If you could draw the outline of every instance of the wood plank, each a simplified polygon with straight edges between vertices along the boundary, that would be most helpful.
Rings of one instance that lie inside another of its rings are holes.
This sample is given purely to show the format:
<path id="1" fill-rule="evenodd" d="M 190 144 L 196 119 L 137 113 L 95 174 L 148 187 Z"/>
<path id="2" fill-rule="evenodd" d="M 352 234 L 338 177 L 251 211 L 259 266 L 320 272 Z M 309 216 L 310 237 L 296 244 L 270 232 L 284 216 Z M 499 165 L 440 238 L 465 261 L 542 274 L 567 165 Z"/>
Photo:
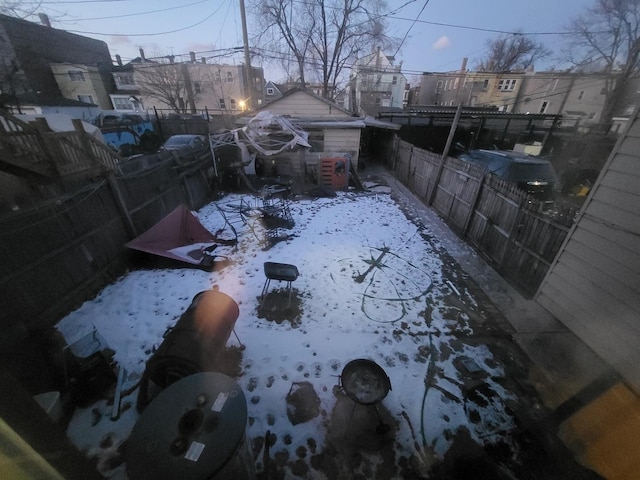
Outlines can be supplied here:
<path id="1" fill-rule="evenodd" d="M 637 250 L 629 250 L 626 245 L 618 244 L 610 238 L 606 238 L 586 228 L 581 221 L 581 223 L 574 232 L 571 240 L 582 244 L 596 254 L 602 256 L 605 260 L 623 265 L 628 269 L 636 273 L 640 273 L 640 244 L 636 237 L 634 246 Z"/>
<path id="2" fill-rule="evenodd" d="M 538 301 L 561 321 L 574 333 L 616 370 L 628 380 L 634 382 L 634 387 L 640 390 L 638 380 L 638 371 L 637 366 L 640 362 L 640 349 L 637 343 L 624 335 L 624 332 L 615 332 L 608 322 L 592 318 L 581 302 L 579 296 L 577 302 L 573 296 L 566 296 L 565 289 L 566 284 L 564 280 L 554 275 L 555 278 L 547 284 Z"/>
<path id="3" fill-rule="evenodd" d="M 630 212 L 622 211 L 614 207 L 601 202 L 593 198 L 583 216 L 589 216 L 595 219 L 603 222 L 603 227 L 612 228 L 631 233 L 635 235 L 640 235 L 640 217 L 634 212 Z"/>
<path id="4" fill-rule="evenodd" d="M 619 191 L 632 193 L 637 192 L 637 185 L 640 180 L 640 176 L 631 174 L 627 172 L 623 172 L 614 170 L 608 170 L 601 175 L 600 179 L 600 183 L 608 186 Z M 596 187 L 595 193 L 596 197 L 598 194 L 598 190 Z"/>
<path id="5" fill-rule="evenodd" d="M 618 185 L 614 185 L 609 182 L 613 178 L 610 176 L 605 176 L 598 189 L 595 195 L 595 199 L 616 207 L 620 209 L 632 212 L 637 212 L 640 208 L 640 196 L 637 189 L 633 191 L 619 189 Z M 639 184 L 640 182 L 640 177 L 637 177 Z"/>
<path id="6" fill-rule="evenodd" d="M 589 313 L 589 318 L 594 318 L 609 324 L 613 329 L 617 325 L 624 325 L 624 330 L 620 330 L 621 334 L 634 335 L 638 342 L 636 346 L 640 347 L 640 321 L 638 321 L 640 309 L 637 304 L 637 297 L 621 300 L 612 286 L 607 289 L 601 289 L 601 283 L 608 281 L 609 277 L 604 275 L 597 277 L 585 277 L 580 268 L 580 260 L 575 257 L 571 258 L 563 256 L 562 260 L 554 268 L 554 274 L 563 279 L 567 282 L 565 289 L 568 297 L 572 295 L 576 301 L 580 302 Z M 598 279 L 594 283 L 593 278 Z M 617 285 L 621 284 L 611 281 Z"/>
<path id="7" fill-rule="evenodd" d="M 613 228 L 609 226 L 600 219 L 587 215 L 582 217 L 576 228 L 583 229 L 594 235 L 601 237 L 606 241 L 640 255 L 640 244 L 636 235 L 630 232 L 617 228 Z M 611 248 L 610 244 L 607 248 Z"/>

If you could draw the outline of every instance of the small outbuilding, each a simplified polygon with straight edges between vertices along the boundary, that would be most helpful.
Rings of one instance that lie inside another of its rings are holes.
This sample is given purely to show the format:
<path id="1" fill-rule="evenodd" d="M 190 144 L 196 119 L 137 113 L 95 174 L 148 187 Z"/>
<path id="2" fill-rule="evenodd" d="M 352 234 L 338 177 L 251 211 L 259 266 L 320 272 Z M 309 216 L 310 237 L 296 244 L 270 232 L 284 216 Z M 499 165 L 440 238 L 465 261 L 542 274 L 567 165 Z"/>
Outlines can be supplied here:
<path id="1" fill-rule="evenodd" d="M 298 142 L 273 155 L 255 149 L 251 149 L 243 155 L 255 155 L 256 167 L 259 173 L 275 176 L 287 176 L 304 183 L 323 183 L 333 187 L 343 188 L 333 174 L 337 167 L 344 168 L 345 178 L 348 171 L 357 171 L 362 131 L 366 126 L 363 118 L 355 116 L 332 102 L 300 88 L 294 88 L 270 103 L 237 119 L 236 124 L 242 128 L 247 127 L 256 118 L 284 119 L 299 132 L 304 132 L 304 142 Z M 326 171 L 328 162 L 332 167 L 331 176 Z M 249 163 L 251 159 L 245 158 L 243 163 Z"/>

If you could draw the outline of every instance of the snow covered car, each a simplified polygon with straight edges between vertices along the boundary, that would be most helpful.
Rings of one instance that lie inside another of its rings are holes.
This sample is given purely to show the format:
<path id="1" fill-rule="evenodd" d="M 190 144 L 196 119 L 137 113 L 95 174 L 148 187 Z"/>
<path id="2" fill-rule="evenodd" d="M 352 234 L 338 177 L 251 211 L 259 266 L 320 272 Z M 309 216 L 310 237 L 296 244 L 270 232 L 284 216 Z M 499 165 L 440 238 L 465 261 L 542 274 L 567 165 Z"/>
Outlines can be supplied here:
<path id="1" fill-rule="evenodd" d="M 206 137 L 202 135 L 184 134 L 171 136 L 160 148 L 161 151 L 176 150 L 186 148 L 198 148 L 206 146 Z"/>
<path id="2" fill-rule="evenodd" d="M 546 203 L 552 203 L 554 199 L 554 192 L 557 181 L 557 175 L 550 161 L 543 158 L 537 157 L 514 151 L 490 150 L 471 150 L 459 155 L 458 158 L 465 161 L 486 166 L 490 172 L 506 182 L 513 183 L 533 197 Z"/>

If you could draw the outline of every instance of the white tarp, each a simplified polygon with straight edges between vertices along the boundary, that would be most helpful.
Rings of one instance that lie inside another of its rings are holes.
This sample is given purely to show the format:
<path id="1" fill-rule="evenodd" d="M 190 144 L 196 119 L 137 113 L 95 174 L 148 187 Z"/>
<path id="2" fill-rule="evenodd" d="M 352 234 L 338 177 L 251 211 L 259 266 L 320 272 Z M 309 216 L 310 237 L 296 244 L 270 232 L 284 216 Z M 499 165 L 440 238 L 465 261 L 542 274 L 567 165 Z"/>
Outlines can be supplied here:
<path id="1" fill-rule="evenodd" d="M 295 125 L 285 117 L 273 114 L 268 111 L 262 111 L 253 117 L 245 126 L 220 135 L 214 135 L 210 137 L 212 148 L 226 144 L 234 143 L 243 151 L 252 151 L 265 156 L 271 156 L 297 147 L 312 148 L 308 141 L 308 133 Z"/>
<path id="2" fill-rule="evenodd" d="M 38 118 L 45 118 L 50 129 L 55 132 L 63 132 L 74 131 L 75 129 L 72 122 L 72 117 L 64 114 L 17 114 L 14 116 L 26 123 L 35 121 Z M 82 121 L 82 125 L 86 133 L 88 134 L 97 140 L 104 143 L 103 135 L 99 128 L 85 121 Z"/>

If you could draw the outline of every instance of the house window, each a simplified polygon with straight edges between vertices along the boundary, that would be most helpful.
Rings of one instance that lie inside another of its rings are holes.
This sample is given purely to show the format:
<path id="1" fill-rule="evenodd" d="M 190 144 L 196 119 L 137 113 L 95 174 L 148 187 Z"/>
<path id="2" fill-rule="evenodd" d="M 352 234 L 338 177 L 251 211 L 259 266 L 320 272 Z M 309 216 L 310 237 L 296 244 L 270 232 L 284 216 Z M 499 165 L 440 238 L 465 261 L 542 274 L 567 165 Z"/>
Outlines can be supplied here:
<path id="1" fill-rule="evenodd" d="M 114 109 L 119 110 L 134 110 L 133 104 L 131 102 L 128 97 L 112 97 L 113 105 L 114 105 Z"/>
<path id="2" fill-rule="evenodd" d="M 376 97 L 375 100 L 375 105 L 381 105 L 381 99 L 380 97 Z"/>
<path id="3" fill-rule="evenodd" d="M 441 90 L 443 86 L 443 82 L 441 81 L 437 81 L 436 91 L 440 91 Z"/>
<path id="4" fill-rule="evenodd" d="M 219 70 L 215 72 L 214 77 L 216 82 L 219 83 L 221 80 L 221 74 Z"/>
<path id="5" fill-rule="evenodd" d="M 201 88 L 201 83 L 199 82 L 194 82 L 193 87 L 194 85 L 194 91 L 197 95 L 198 94 L 202 93 Z"/>
<path id="6" fill-rule="evenodd" d="M 84 72 L 80 70 L 69 70 L 68 72 L 69 78 L 71 81 L 78 82 L 84 82 L 85 80 Z"/>
<path id="7" fill-rule="evenodd" d="M 117 86 L 124 85 L 134 85 L 134 83 L 133 74 L 120 73 L 115 75 L 114 76 Z"/>
<path id="8" fill-rule="evenodd" d="M 458 88 L 459 80 L 459 78 L 455 78 L 454 82 L 453 83 L 453 88 L 456 89 Z"/>
<path id="9" fill-rule="evenodd" d="M 540 109 L 539 113 L 543 114 L 545 113 L 548 106 L 548 102 L 547 101 L 543 101 L 541 106 Z"/>
<path id="10" fill-rule="evenodd" d="M 94 104 L 93 99 L 91 95 L 77 95 L 78 101 L 85 103 L 92 104 Z"/>
<path id="11" fill-rule="evenodd" d="M 274 88 L 268 87 L 266 90 L 267 95 L 274 95 Z"/>
<path id="12" fill-rule="evenodd" d="M 483 82 L 483 89 L 487 89 L 489 84 L 489 80 L 487 79 L 486 78 Z"/>
<path id="13" fill-rule="evenodd" d="M 577 99 L 580 100 L 582 99 L 584 95 L 584 91 L 580 91 L 580 93 L 578 95 Z"/>
<path id="14" fill-rule="evenodd" d="M 397 84 L 397 76 L 393 76 L 392 80 L 392 84 L 395 84 L 393 85 Z"/>
<path id="15" fill-rule="evenodd" d="M 230 100 L 230 106 L 231 110 L 236 110 L 237 108 L 236 104 L 236 100 L 232 98 Z"/>
<path id="16" fill-rule="evenodd" d="M 517 80 L 515 79 L 504 79 L 499 81 L 498 86 L 498 90 L 501 91 L 513 91 L 515 88 Z"/>
<path id="17" fill-rule="evenodd" d="M 222 109 L 226 109 L 225 101 L 224 98 L 220 98 L 219 101 L 219 108 Z"/>
<path id="18" fill-rule="evenodd" d="M 232 83 L 233 81 L 233 76 L 232 72 L 227 72 L 227 82 Z"/>

